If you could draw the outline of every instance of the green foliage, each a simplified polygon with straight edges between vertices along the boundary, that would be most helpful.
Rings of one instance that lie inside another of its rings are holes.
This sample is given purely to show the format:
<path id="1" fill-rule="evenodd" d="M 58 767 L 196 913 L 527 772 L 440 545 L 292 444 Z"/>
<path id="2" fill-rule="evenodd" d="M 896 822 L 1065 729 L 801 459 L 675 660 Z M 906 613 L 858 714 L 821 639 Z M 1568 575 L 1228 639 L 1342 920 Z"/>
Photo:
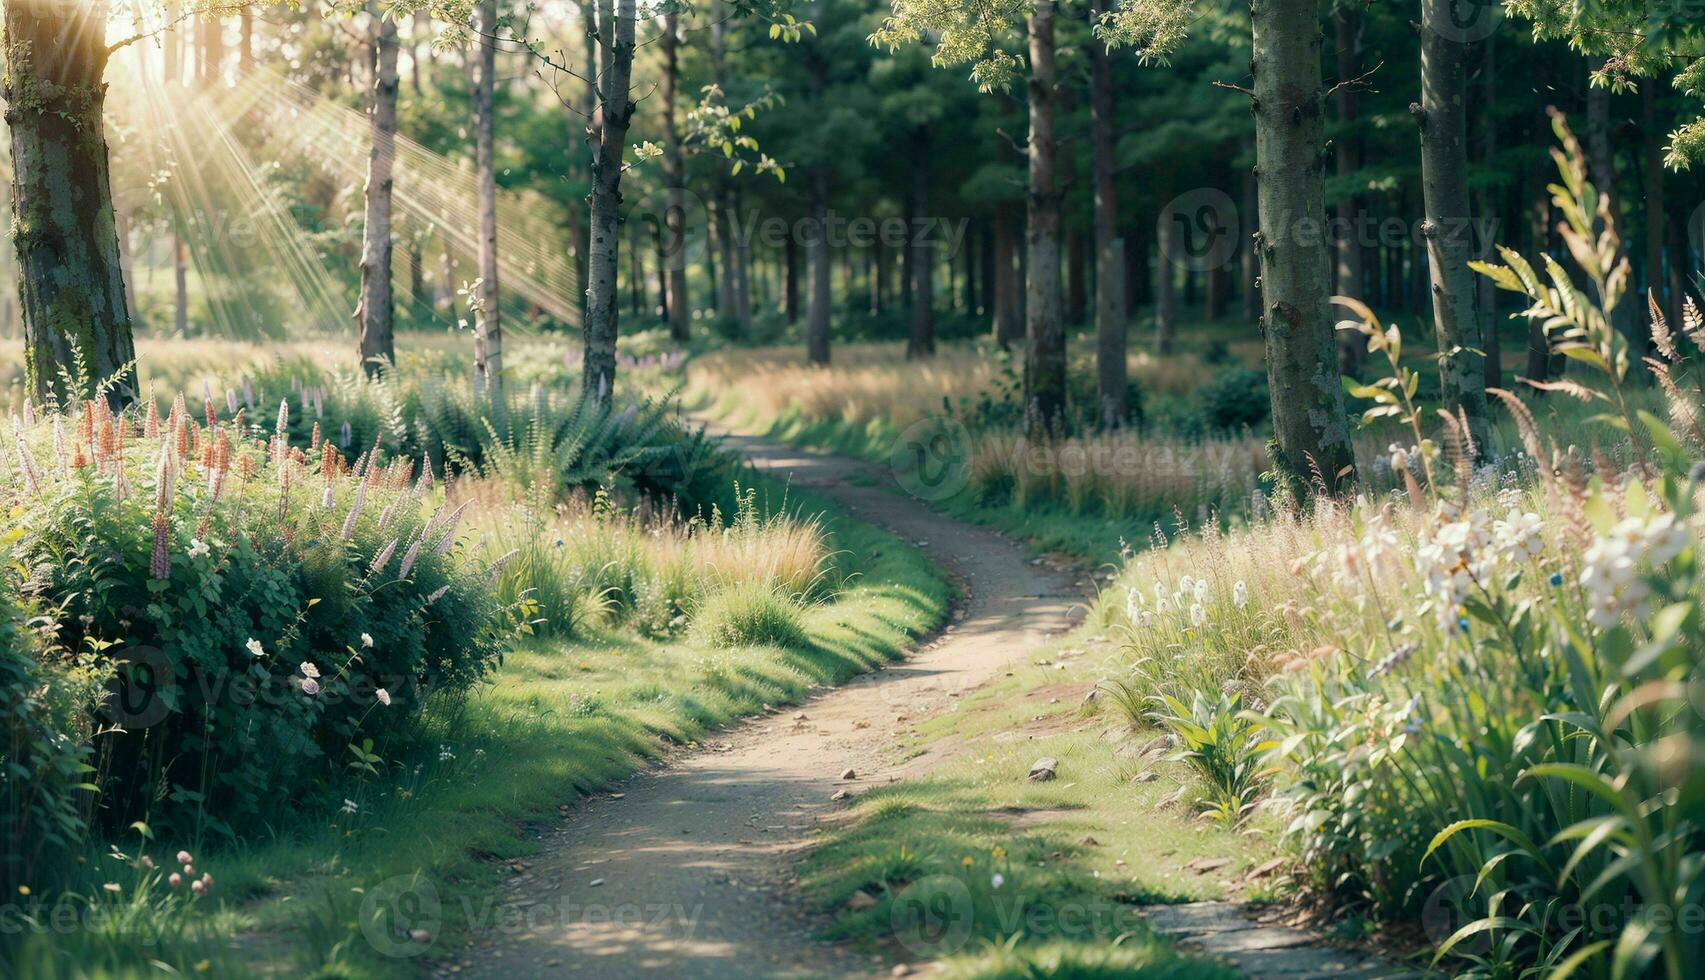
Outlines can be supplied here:
<path id="1" fill-rule="evenodd" d="M 745 582 L 714 593 L 695 610 L 695 627 L 704 643 L 721 648 L 763 646 L 800 649 L 809 642 L 802 626 L 801 608 L 797 601 L 771 585 L 760 582 Z"/>
<path id="2" fill-rule="evenodd" d="M 1147 717 L 1172 735 L 1177 747 L 1170 759 L 1185 762 L 1203 779 L 1209 794 L 1201 804 L 1204 814 L 1217 821 L 1234 826 L 1241 823 L 1254 808 L 1271 775 L 1261 758 L 1267 746 L 1262 740 L 1263 721 L 1244 707 L 1241 692 L 1222 693 L 1214 700 L 1199 691 L 1191 693 L 1189 703 L 1167 694 L 1152 696 Z"/>
<path id="3" fill-rule="evenodd" d="M 1196 391 L 1203 423 L 1212 431 L 1225 432 L 1259 428 L 1265 424 L 1270 414 L 1271 406 L 1266 371 L 1240 367 L 1224 370 Z"/>

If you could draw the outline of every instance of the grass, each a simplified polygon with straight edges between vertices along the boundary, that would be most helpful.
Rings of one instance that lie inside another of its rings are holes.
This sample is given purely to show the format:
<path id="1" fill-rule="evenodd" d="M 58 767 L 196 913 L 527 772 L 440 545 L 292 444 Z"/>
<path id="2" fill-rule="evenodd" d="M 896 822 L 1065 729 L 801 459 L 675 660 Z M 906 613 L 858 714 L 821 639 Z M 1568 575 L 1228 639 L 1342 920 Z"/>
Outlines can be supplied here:
<path id="1" fill-rule="evenodd" d="M 825 833 L 802 869 L 801 879 L 811 900 L 838 915 L 833 935 L 905 960 L 945 957 L 948 975 L 973 977 L 1130 975 L 1119 971 L 1141 969 L 1144 976 L 1213 977 L 1228 975 L 1211 963 L 1179 957 L 1149 931 L 1137 911 L 1142 905 L 1228 897 L 1266 897 L 1265 884 L 1241 885 L 1234 878 L 1270 855 L 1264 838 L 1204 824 L 1190 816 L 1196 785 L 1187 770 L 1150 750 L 1155 733 L 1133 731 L 1116 711 L 1083 699 L 1113 663 L 1103 660 L 1106 638 L 1080 633 L 1038 653 L 1031 662 L 961 700 L 954 710 L 917 722 L 893 750 L 903 757 L 934 756 L 929 773 L 871 791 L 854 803 L 847 821 Z M 1026 778 L 1032 764 L 1045 756 L 1058 759 L 1057 779 L 1037 783 Z M 1202 875 L 1185 867 L 1198 859 L 1225 857 L 1231 862 Z M 1254 825 L 1270 832 L 1269 820 L 1257 816 Z"/>
<path id="2" fill-rule="evenodd" d="M 573 639 L 538 636 L 512 649 L 494 682 L 460 703 L 440 703 L 426 714 L 418 746 L 406 756 L 373 759 L 371 774 L 354 773 L 339 790 L 350 795 L 350 809 L 297 820 L 231 846 L 196 848 L 196 868 L 213 873 L 218 890 L 182 915 L 140 917 L 145 932 L 90 928 L 28 939 L 9 953 L 19 976 L 139 975 L 154 959 L 184 973 L 361 977 L 414 975 L 416 957 L 444 956 L 466 938 L 513 861 L 534 852 L 543 828 L 557 819 L 588 819 L 576 812 L 580 799 L 743 716 L 801 699 L 816 687 L 835 684 L 893 658 L 944 618 L 950 596 L 943 576 L 914 548 L 832 509 L 825 500 L 788 493 L 789 508 L 823 517 L 785 527 L 774 581 L 807 575 L 788 562 L 805 562 L 813 579 L 821 546 L 800 544 L 799 537 L 834 542 L 838 589 L 802 607 L 787 600 L 789 633 L 768 626 L 735 649 L 694 633 L 654 640 L 590 616 Z M 437 903 L 425 941 L 415 943 L 388 930 L 385 909 L 418 907 L 427 895 Z M 710 565 L 749 556 L 752 542 L 708 531 L 696 560 Z M 84 892 L 98 896 L 117 866 L 92 853 Z M 138 938 L 162 928 L 157 948 Z"/>

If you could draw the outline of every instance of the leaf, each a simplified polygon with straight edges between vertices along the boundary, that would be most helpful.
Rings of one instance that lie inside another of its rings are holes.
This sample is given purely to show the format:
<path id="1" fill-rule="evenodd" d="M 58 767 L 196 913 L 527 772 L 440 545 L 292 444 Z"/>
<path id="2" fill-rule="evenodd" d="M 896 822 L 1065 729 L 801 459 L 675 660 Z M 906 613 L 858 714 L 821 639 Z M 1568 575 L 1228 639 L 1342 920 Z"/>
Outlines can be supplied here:
<path id="1" fill-rule="evenodd" d="M 1433 838 L 1421 860 L 1423 865 L 1433 852 L 1444 843 L 1459 833 L 1471 830 L 1486 830 L 1504 837 L 1534 857 L 1542 864 L 1548 864 L 1537 844 L 1520 829 L 1503 822 L 1482 818 L 1459 820 L 1444 828 Z"/>
<path id="2" fill-rule="evenodd" d="M 1600 940 L 1581 948 L 1559 963 L 1549 975 L 1547 980 L 1567 980 L 1576 970 L 1594 957 L 1603 950 L 1611 945 L 1611 940 Z"/>

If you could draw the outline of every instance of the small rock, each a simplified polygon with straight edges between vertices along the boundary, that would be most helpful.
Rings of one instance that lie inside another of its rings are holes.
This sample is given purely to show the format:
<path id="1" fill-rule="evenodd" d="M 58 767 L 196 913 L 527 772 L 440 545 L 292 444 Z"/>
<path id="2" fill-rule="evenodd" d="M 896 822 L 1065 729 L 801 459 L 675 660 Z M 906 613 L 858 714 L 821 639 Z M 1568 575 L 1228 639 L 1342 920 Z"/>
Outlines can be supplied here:
<path id="1" fill-rule="evenodd" d="M 619 800 L 625 798 L 625 792 L 613 792 L 609 794 L 609 798 L 613 800 Z"/>
<path id="2" fill-rule="evenodd" d="M 416 943 L 424 945 L 432 943 L 434 936 L 430 931 L 423 929 L 414 929 L 408 933 L 410 940 Z"/>
<path id="3" fill-rule="evenodd" d="M 605 878 L 596 878 L 589 882 L 589 887 L 601 887 L 605 882 Z"/>
<path id="4" fill-rule="evenodd" d="M 1186 864 L 1183 868 L 1198 875 L 1203 875 L 1226 866 L 1233 862 L 1230 858 L 1199 858 Z"/>
<path id="5" fill-rule="evenodd" d="M 831 797 L 831 801 L 842 801 L 850 798 L 852 795 L 847 789 L 842 789 L 835 792 Z"/>
<path id="6" fill-rule="evenodd" d="M 1092 846 L 1100 846 L 1100 842 L 1092 835 L 1086 835 L 1078 841 L 1078 845 L 1087 847 Z"/>
<path id="7" fill-rule="evenodd" d="M 794 720 L 807 720 L 807 715 L 803 712 L 798 712 L 793 716 Z"/>
<path id="8" fill-rule="evenodd" d="M 852 911 L 863 911 L 874 907 L 879 904 L 875 896 L 861 889 L 854 892 L 846 902 L 846 907 Z"/>
<path id="9" fill-rule="evenodd" d="M 1092 688 L 1086 693 L 1082 699 L 1081 704 L 1086 705 L 1099 701 L 1100 693 L 1100 688 Z"/>
<path id="10" fill-rule="evenodd" d="M 1133 777 L 1132 782 L 1141 784 L 1144 783 L 1150 783 L 1158 780 L 1158 774 L 1152 770 L 1146 770 Z"/>
<path id="11" fill-rule="evenodd" d="M 911 970 L 910 966 L 902 963 L 894 966 L 890 972 L 890 975 L 895 977 L 906 976 L 910 974 Z"/>
<path id="12" fill-rule="evenodd" d="M 840 777 L 843 780 L 851 780 L 856 779 L 857 774 L 853 768 L 847 768 L 841 772 Z"/>
<path id="13" fill-rule="evenodd" d="M 1285 859 L 1276 857 L 1265 862 L 1248 872 L 1246 876 L 1247 880 L 1253 881 L 1267 876 L 1278 870 L 1286 864 Z"/>
<path id="14" fill-rule="evenodd" d="M 1035 762 L 1029 770 L 1028 777 L 1029 781 L 1048 781 L 1056 778 L 1058 763 L 1057 759 L 1050 757 L 1045 757 Z"/>

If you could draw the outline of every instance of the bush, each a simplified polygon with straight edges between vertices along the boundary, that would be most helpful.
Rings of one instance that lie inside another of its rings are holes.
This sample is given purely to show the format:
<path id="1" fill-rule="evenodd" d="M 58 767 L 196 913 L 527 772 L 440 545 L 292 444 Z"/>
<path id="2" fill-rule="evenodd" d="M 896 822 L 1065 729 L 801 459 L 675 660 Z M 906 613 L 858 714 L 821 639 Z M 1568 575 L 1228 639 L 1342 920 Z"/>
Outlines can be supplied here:
<path id="1" fill-rule="evenodd" d="M 1271 407 L 1266 371 L 1240 367 L 1223 371 L 1197 389 L 1200 417 L 1209 430 L 1224 432 L 1258 428 L 1268 420 Z"/>
<path id="2" fill-rule="evenodd" d="M 752 581 L 735 584 L 712 593 L 695 611 L 695 626 L 704 642 L 719 647 L 767 646 L 797 649 L 808 645 L 800 605 L 773 585 Z"/>
<path id="3" fill-rule="evenodd" d="M 455 550 L 458 513 L 430 506 L 425 481 L 411 483 L 412 463 L 366 455 L 353 466 L 330 447 L 309 455 L 280 438 L 263 447 L 217 418 L 205 426 L 189 416 L 180 397 L 163 423 L 153 407 L 115 417 L 91 400 L 76 419 L 53 414 L 21 430 L 16 468 L 4 475 L 5 495 L 19 501 L 13 556 L 25 572 L 24 590 L 52 612 L 52 642 L 65 649 L 94 651 L 116 671 L 111 693 L 113 730 L 98 739 L 104 824 L 110 828 L 137 819 L 181 830 L 225 831 L 273 819 L 304 791 L 343 767 L 358 737 L 403 736 L 428 695 L 457 696 L 485 674 L 499 658 L 502 618 L 485 580 L 463 564 Z"/>

